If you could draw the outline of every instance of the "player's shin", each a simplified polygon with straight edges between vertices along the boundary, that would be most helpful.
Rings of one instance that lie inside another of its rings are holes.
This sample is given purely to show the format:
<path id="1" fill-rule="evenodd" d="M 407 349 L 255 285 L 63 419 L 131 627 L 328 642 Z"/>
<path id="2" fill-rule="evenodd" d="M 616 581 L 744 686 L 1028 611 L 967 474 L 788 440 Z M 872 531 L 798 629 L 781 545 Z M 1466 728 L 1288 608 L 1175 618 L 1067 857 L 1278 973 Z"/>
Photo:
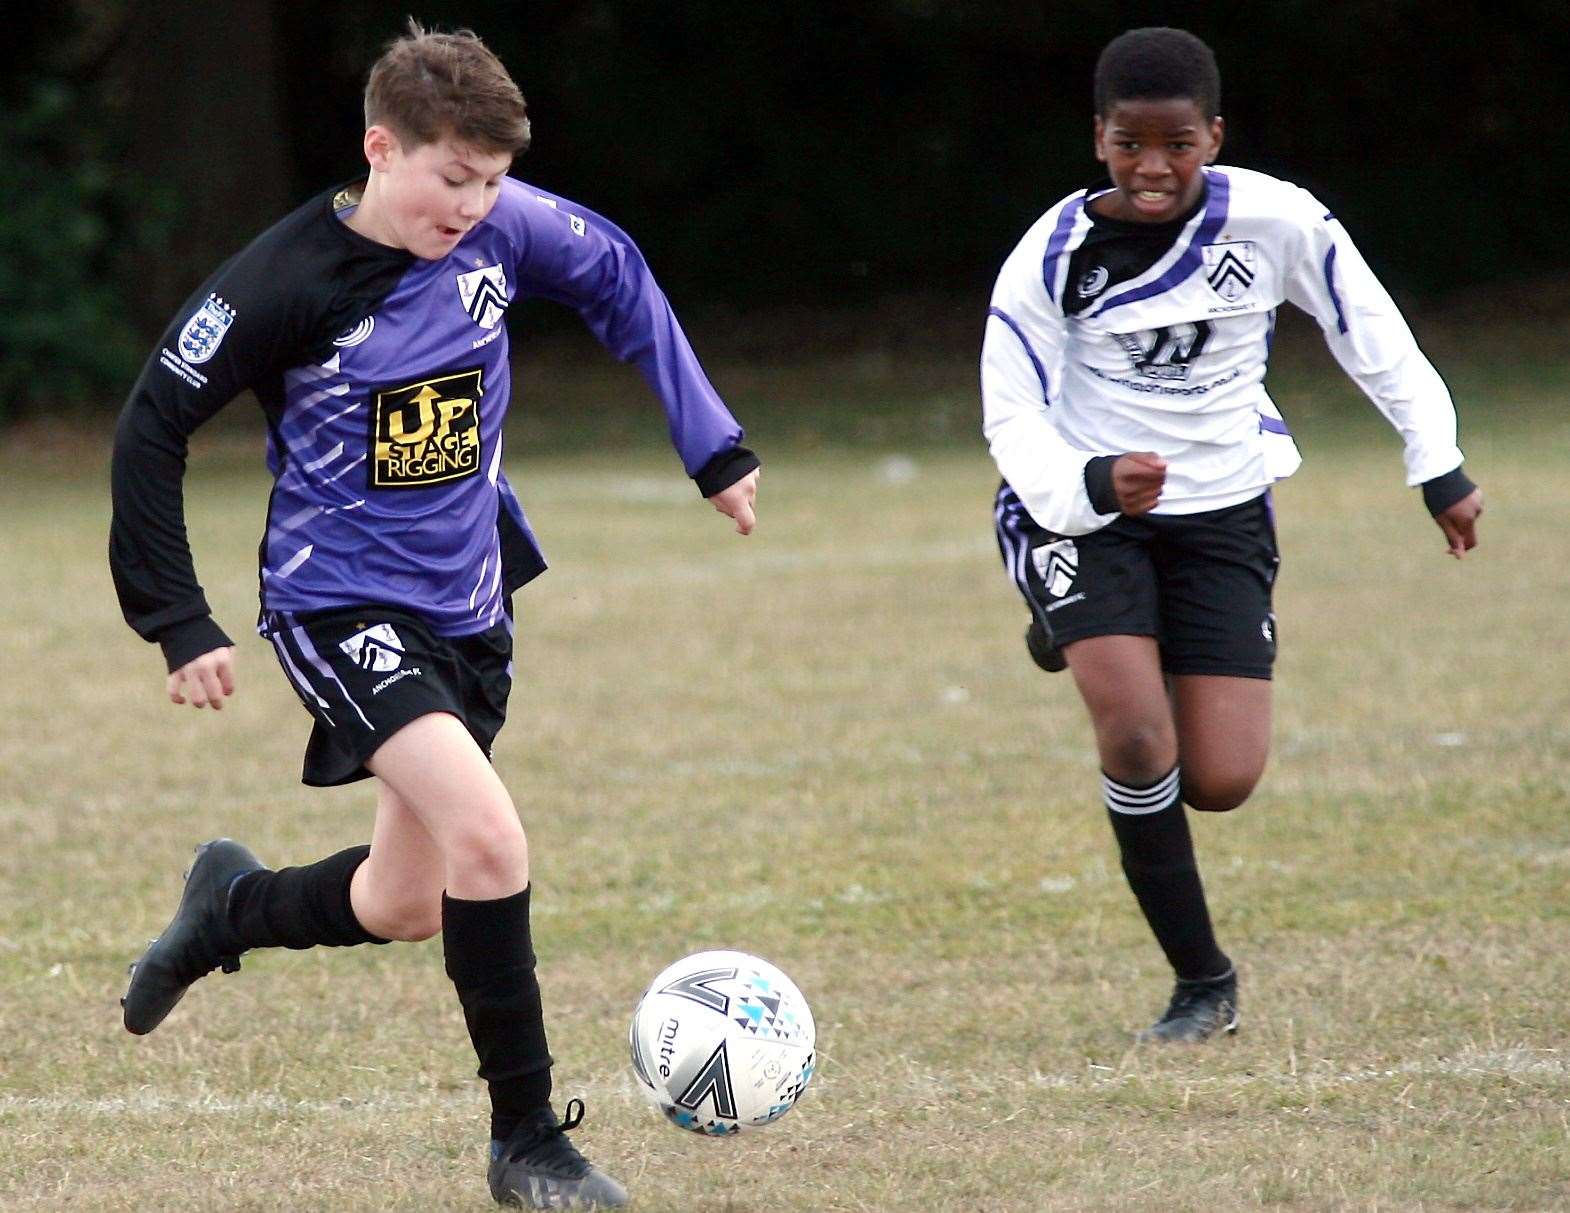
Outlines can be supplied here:
<path id="1" fill-rule="evenodd" d="M 345 946 L 388 942 L 368 932 L 354 914 L 350 899 L 350 886 L 355 872 L 369 855 L 370 847 L 363 845 L 344 850 L 310 865 L 245 873 L 235 880 L 229 892 L 228 921 L 244 948 L 279 947 L 302 949 L 318 946 Z"/>
<path id="2" fill-rule="evenodd" d="M 1179 979 L 1190 980 L 1209 978 L 1228 971 L 1231 963 L 1216 943 L 1180 792 L 1179 767 L 1151 785 L 1135 787 L 1103 775 L 1105 799 L 1120 851 L 1123 871 L 1151 929 Z"/>
<path id="3" fill-rule="evenodd" d="M 479 1064 L 478 1075 L 487 1082 L 492 1104 L 492 1140 L 507 1140 L 522 1120 L 546 1108 L 552 1089 L 549 1054 L 530 931 L 530 888 L 516 894 L 495 900 L 473 901 L 443 895 L 443 937 L 446 972 L 455 985 Z"/>

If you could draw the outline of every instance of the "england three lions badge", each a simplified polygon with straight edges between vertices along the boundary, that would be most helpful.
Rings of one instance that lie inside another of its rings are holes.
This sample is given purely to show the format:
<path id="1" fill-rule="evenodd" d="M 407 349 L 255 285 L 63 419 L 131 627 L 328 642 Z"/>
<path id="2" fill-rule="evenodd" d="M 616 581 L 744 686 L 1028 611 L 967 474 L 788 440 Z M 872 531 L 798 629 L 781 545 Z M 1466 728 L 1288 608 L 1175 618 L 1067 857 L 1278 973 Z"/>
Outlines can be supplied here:
<path id="1" fill-rule="evenodd" d="M 183 327 L 177 341 L 180 356 L 189 364 L 201 364 L 213 357 L 236 316 L 236 309 L 215 293 L 209 295 Z"/>
<path id="2" fill-rule="evenodd" d="M 1204 246 L 1203 252 L 1207 280 L 1214 291 L 1229 304 L 1235 302 L 1250 290 L 1256 277 L 1256 249 L 1252 240 Z"/>

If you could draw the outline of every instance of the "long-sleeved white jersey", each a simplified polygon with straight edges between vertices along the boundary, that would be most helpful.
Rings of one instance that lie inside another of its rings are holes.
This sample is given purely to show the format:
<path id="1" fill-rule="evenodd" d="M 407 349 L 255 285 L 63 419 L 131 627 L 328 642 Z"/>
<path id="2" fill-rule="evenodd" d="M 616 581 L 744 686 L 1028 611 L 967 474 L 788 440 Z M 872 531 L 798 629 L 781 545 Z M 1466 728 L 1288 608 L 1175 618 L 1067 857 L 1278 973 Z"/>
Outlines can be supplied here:
<path id="1" fill-rule="evenodd" d="M 1081 190 L 1051 208 L 1033 225 L 1003 265 L 992 296 L 981 360 L 984 431 L 997 466 L 1039 525 L 1061 535 L 1087 534 L 1116 515 L 1097 512 L 1087 492 L 1084 469 L 1092 458 L 1150 449 L 1168 460 L 1167 480 L 1156 513 L 1181 514 L 1221 508 L 1247 500 L 1297 469 L 1301 455 L 1263 385 L 1277 307 L 1288 300 L 1316 318 L 1337 361 L 1397 429 L 1405 444 L 1406 483 L 1419 485 L 1460 467 L 1455 413 L 1448 389 L 1418 346 L 1397 308 L 1332 214 L 1306 190 L 1264 174 L 1232 167 L 1209 167 L 1204 198 L 1189 218 L 1149 226 L 1093 217 L 1086 206 L 1100 190 Z"/>

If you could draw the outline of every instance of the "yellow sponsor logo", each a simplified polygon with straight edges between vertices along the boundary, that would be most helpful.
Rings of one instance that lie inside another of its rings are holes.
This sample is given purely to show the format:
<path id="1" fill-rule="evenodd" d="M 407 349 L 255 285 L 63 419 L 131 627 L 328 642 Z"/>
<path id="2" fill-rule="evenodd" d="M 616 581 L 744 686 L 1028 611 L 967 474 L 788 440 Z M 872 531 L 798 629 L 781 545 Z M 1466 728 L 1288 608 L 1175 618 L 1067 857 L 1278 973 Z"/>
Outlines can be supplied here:
<path id="1" fill-rule="evenodd" d="M 372 420 L 373 426 L 370 483 L 373 488 L 421 487 L 471 476 L 480 470 L 479 402 L 483 395 L 482 372 L 478 368 L 395 388 L 379 389 L 373 393 Z"/>

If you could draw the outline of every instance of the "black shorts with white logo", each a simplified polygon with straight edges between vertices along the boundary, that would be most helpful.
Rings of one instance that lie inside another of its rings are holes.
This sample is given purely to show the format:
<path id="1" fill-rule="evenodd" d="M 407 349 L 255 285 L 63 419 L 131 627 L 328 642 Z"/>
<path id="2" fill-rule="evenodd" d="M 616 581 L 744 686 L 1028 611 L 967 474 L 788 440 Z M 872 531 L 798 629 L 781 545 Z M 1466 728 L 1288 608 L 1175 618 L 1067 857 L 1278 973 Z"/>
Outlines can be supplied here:
<path id="1" fill-rule="evenodd" d="M 487 757 L 503 723 L 512 680 L 512 611 L 503 622 L 483 632 L 453 637 L 439 636 L 419 616 L 384 605 L 360 605 L 302 614 L 267 613 L 262 632 L 271 641 L 287 679 L 315 721 L 305 752 L 302 781 L 309 786 L 335 786 L 370 777 L 365 763 L 395 732 L 419 717 L 435 712 L 449 713 L 461 720 Z"/>
<path id="2" fill-rule="evenodd" d="M 1121 516 L 1097 531 L 1069 539 L 1039 528 L 1012 489 L 1004 482 L 995 499 L 996 530 L 1004 565 L 1033 613 L 1058 649 L 1084 638 L 1105 635 L 1138 635 L 1156 637 L 1166 673 L 1222 675 L 1269 679 L 1276 652 L 1276 634 L 1271 595 L 1279 563 L 1270 493 L 1231 507 L 1193 514 Z"/>

